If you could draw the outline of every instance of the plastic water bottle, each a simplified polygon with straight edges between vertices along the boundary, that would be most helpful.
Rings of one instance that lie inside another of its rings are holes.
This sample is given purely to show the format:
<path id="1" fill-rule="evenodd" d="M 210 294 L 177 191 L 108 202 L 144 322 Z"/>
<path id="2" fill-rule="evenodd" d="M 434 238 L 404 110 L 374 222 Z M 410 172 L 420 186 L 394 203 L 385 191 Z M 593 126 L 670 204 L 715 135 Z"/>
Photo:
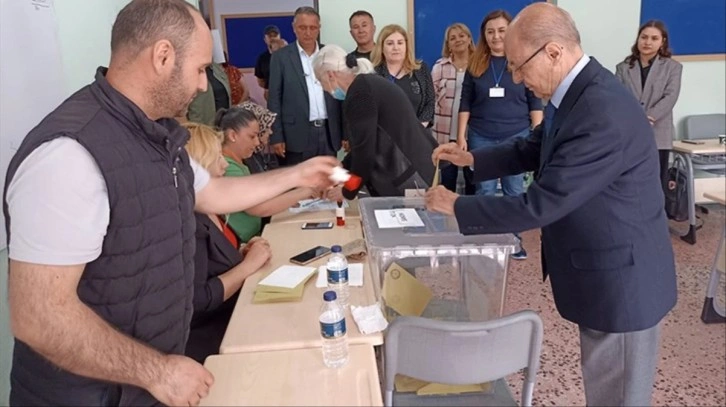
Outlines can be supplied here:
<path id="1" fill-rule="evenodd" d="M 323 296 L 324 301 L 319 320 L 320 324 L 320 330 L 323 341 L 322 350 L 324 363 L 327 367 L 336 368 L 343 367 L 349 360 L 348 352 L 347 333 L 346 329 L 345 310 L 338 304 L 335 291 L 326 291 Z"/>
<path id="2" fill-rule="evenodd" d="M 348 265 L 346 257 L 342 254 L 342 249 L 340 245 L 335 245 L 331 247 L 332 254 L 327 263 L 327 275 L 328 287 L 336 292 L 339 303 L 343 309 L 347 308 L 349 296 L 349 286 Z"/>

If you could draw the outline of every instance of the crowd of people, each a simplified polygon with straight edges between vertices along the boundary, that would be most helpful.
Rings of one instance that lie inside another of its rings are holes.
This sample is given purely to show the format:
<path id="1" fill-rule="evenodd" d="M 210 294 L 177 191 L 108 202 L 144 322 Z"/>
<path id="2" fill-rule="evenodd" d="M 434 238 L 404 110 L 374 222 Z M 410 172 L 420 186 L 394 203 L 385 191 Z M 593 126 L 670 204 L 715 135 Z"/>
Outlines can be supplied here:
<path id="1" fill-rule="evenodd" d="M 113 26 L 109 68 L 98 68 L 94 82 L 73 95 L 30 132 L 10 163 L 3 196 L 9 241 L 10 272 L 8 291 L 14 337 L 11 404 L 197 405 L 215 381 L 201 364 L 207 356 L 217 353 L 239 291 L 247 277 L 264 267 L 273 250 L 260 235 L 268 218 L 308 198 L 353 199 L 363 190 L 370 196 L 403 196 L 407 190 L 425 190 L 426 209 L 455 216 L 463 234 L 515 233 L 542 228 L 542 274 L 550 277 L 559 314 L 579 325 L 585 390 L 589 405 L 648 405 L 653 384 L 660 321 L 677 301 L 673 255 L 667 231 L 662 190 L 674 131 L 672 111 L 680 89 L 681 64 L 671 59 L 668 33 L 662 21 L 643 24 L 630 53 L 613 74 L 582 50 L 576 25 L 567 12 L 551 4 L 534 3 L 515 17 L 500 9 L 484 14 L 476 41 L 467 25 L 453 22 L 443 33 L 442 55 L 431 68 L 415 56 L 409 32 L 395 23 L 377 30 L 372 14 L 358 10 L 348 18 L 355 50 L 319 43 L 321 19 L 314 7 L 299 7 L 293 17 L 294 41 L 286 42 L 277 26 L 267 26 L 262 34 L 267 48 L 258 58 L 254 74 L 267 100 L 251 102 L 237 66 L 213 63 L 210 29 L 198 11 L 182 0 L 134 0 L 121 10 Z M 359 190 L 344 190 L 329 179 L 334 167 L 342 166 L 362 179 Z M 441 170 L 441 186 L 431 187 L 437 167 Z M 533 183 L 525 190 L 524 173 L 535 173 Z M 522 246 L 512 257 L 526 260 L 528 252 Z"/>

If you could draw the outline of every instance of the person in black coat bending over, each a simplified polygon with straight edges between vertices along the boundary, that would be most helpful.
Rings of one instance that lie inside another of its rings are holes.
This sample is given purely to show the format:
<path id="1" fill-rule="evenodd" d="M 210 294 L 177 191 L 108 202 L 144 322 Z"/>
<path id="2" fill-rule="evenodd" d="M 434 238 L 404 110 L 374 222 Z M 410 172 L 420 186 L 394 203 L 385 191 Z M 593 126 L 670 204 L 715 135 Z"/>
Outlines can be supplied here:
<path id="1" fill-rule="evenodd" d="M 421 124 L 406 94 L 396 85 L 377 75 L 364 75 L 375 71 L 370 61 L 347 54 L 340 46 L 328 45 L 320 51 L 313 61 L 313 67 L 316 75 L 325 90 L 338 100 L 343 100 L 343 118 L 349 135 L 350 151 L 343 161 L 344 167 L 361 178 L 361 186 L 366 186 L 371 196 L 403 196 L 406 189 L 427 189 L 434 178 L 434 168 L 430 158 L 437 143 Z M 350 191 L 337 188 L 327 195 L 330 200 L 339 200 L 342 194 L 346 199 L 353 199 L 358 191 Z"/>

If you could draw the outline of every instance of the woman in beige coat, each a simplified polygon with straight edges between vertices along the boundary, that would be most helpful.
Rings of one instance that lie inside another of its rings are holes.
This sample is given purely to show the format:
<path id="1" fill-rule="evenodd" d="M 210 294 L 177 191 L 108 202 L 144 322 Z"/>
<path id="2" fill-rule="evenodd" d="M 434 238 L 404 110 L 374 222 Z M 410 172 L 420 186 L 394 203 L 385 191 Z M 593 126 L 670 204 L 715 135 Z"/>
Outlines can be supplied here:
<path id="1" fill-rule="evenodd" d="M 673 108 L 677 101 L 680 91 L 682 71 L 682 65 L 671 58 L 668 33 L 664 23 L 658 20 L 650 20 L 640 27 L 636 41 L 631 50 L 631 54 L 622 62 L 617 65 L 616 74 L 621 81 L 635 96 L 640 102 L 653 128 L 657 147 L 659 151 L 661 179 L 665 187 L 667 181 L 667 174 L 669 155 L 675 135 L 675 129 L 673 121 Z"/>

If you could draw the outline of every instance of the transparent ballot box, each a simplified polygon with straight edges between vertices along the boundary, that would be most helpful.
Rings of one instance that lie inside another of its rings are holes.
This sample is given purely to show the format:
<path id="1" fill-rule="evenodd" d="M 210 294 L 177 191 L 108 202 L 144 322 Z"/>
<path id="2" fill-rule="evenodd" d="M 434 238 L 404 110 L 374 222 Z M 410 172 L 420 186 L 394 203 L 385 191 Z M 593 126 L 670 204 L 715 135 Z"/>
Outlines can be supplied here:
<path id="1" fill-rule="evenodd" d="M 508 262 L 517 242 L 512 234 L 484 235 L 461 235 L 455 217 L 427 211 L 422 198 L 385 197 L 381 198 L 366 198 L 359 201 L 362 224 L 369 255 L 369 260 L 377 295 L 389 322 L 400 315 L 410 315 L 442 320 L 463 321 L 485 321 L 501 316 L 503 305 Z"/>

